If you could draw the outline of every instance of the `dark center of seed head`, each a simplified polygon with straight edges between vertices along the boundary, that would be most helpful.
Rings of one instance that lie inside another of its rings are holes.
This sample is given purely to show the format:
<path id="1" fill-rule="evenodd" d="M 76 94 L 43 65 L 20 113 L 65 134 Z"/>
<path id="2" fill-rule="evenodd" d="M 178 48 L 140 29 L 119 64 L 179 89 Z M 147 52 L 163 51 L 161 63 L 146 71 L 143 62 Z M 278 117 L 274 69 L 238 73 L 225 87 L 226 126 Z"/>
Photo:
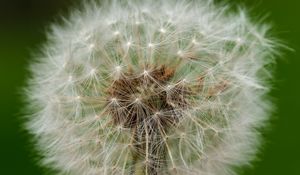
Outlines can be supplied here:
<path id="1" fill-rule="evenodd" d="M 141 168 L 147 173 L 144 174 L 154 175 L 165 174 L 166 168 L 167 170 L 166 155 L 167 143 L 166 142 L 167 134 L 171 126 L 175 126 L 179 122 L 182 117 L 183 111 L 188 105 L 187 96 L 191 95 L 190 90 L 184 83 L 179 82 L 175 82 L 172 79 L 176 70 L 163 66 L 148 69 L 141 73 L 136 73 L 132 71 L 123 72 L 121 76 L 116 80 L 113 83 L 108 89 L 109 98 L 108 103 L 108 112 L 111 116 L 113 125 L 119 126 L 130 129 L 133 140 L 132 159 L 133 167 L 141 163 L 145 165 Z M 130 173 L 133 174 L 137 171 L 134 167 Z"/>
<path id="2" fill-rule="evenodd" d="M 168 68 L 165 66 L 159 66 L 161 67 L 152 68 L 151 71 L 146 70 L 142 73 L 135 73 L 131 71 L 126 72 L 116 80 L 108 90 L 109 98 L 109 112 L 112 116 L 113 123 L 117 125 L 121 125 L 126 128 L 135 128 L 139 125 L 143 125 L 147 122 L 147 125 L 154 125 L 150 128 L 156 128 L 156 125 L 163 126 L 165 129 L 177 123 L 182 115 L 180 111 L 187 107 L 187 101 L 185 97 L 188 95 L 188 88 L 183 85 L 184 84 L 174 82 L 177 85 L 171 85 L 171 81 L 175 73 L 174 69 Z"/>

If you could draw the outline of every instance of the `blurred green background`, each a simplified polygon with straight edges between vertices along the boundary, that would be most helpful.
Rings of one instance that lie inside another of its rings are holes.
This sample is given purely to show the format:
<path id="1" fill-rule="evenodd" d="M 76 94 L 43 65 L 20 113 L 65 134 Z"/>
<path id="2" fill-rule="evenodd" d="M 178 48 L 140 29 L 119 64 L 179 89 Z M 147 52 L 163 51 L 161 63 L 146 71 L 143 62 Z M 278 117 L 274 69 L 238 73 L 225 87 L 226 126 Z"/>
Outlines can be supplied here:
<path id="1" fill-rule="evenodd" d="M 22 129 L 22 105 L 20 91 L 25 82 L 28 75 L 26 68 L 30 61 L 31 54 L 38 50 L 39 46 L 46 40 L 45 34 L 46 26 L 50 23 L 56 21 L 61 14 L 67 14 L 72 6 L 76 6 L 79 1 L 73 0 L 0 0 L 0 99 L 0 175 L 29 175 L 54 174 L 47 170 L 37 166 L 35 160 L 37 155 L 29 141 L 29 137 Z M 273 115 L 271 122 L 271 126 L 263 133 L 265 142 L 264 146 L 252 168 L 245 168 L 240 173 L 244 175 L 300 175 L 300 60 L 299 56 L 300 44 L 300 1 L 296 0 L 230 0 L 231 3 L 241 4 L 251 9 L 251 14 L 254 16 L 265 14 L 269 14 L 268 18 L 274 25 L 277 36 L 287 42 L 289 46 L 295 50 L 294 52 L 286 51 L 283 57 L 279 58 L 275 74 L 274 88 L 271 93 L 277 108 Z"/>

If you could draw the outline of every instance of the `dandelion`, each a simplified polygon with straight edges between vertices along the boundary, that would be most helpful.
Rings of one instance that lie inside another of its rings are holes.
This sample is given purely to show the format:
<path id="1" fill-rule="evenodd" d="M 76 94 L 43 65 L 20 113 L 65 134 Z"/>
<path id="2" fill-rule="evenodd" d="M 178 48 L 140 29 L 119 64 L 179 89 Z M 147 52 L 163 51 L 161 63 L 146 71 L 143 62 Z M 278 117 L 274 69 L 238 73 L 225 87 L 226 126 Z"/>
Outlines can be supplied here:
<path id="1" fill-rule="evenodd" d="M 63 174 L 142 175 L 200 175 L 235 175 L 233 167 L 247 165 L 253 158 L 259 144 L 259 134 L 256 130 L 263 126 L 267 118 L 270 106 L 264 95 L 268 92 L 267 80 L 269 75 L 265 65 L 272 63 L 276 47 L 275 40 L 268 36 L 269 25 L 252 23 L 243 10 L 232 14 L 226 5 L 217 5 L 208 0 L 188 1 L 124 1 L 112 0 L 101 4 L 91 3 L 81 11 L 75 11 L 63 25 L 53 25 L 49 34 L 49 41 L 43 49 L 43 53 L 31 67 L 32 75 L 27 95 L 32 115 L 28 116 L 27 128 L 35 136 L 37 145 L 44 157 L 42 163 L 58 170 Z"/>

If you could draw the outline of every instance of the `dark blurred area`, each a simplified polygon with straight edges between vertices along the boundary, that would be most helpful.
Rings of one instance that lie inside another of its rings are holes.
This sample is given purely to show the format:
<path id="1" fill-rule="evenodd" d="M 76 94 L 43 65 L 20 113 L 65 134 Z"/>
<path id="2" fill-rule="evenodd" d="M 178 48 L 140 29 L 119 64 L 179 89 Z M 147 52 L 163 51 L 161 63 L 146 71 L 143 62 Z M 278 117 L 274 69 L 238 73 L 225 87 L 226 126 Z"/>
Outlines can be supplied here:
<path id="1" fill-rule="evenodd" d="M 1 21 L 10 24 L 15 24 L 21 22 L 21 23 L 32 22 L 38 22 L 43 21 L 50 18 L 59 11 L 63 11 L 70 5 L 72 1 L 70 0 L 1 0 L 0 5 L 0 13 Z"/>
<path id="2" fill-rule="evenodd" d="M 29 76 L 26 68 L 32 54 L 38 50 L 39 45 L 45 42 L 45 34 L 48 24 L 58 19 L 60 15 L 68 14 L 68 10 L 71 6 L 76 5 L 76 1 L 72 0 L 0 0 L 0 89 L 0 109 L 1 113 L 0 118 L 0 175 L 30 175 L 53 174 L 52 171 L 37 166 L 36 161 L 39 156 L 34 150 L 33 146 L 30 142 L 30 136 L 23 130 L 22 123 L 22 110 L 23 106 L 21 94 L 22 87 L 24 86 L 26 79 Z"/>
<path id="3" fill-rule="evenodd" d="M 0 0 L 0 100 L 0 175 L 29 175 L 54 174 L 53 171 L 40 167 L 36 164 L 36 160 L 39 156 L 30 142 L 30 136 L 23 129 L 22 109 L 24 105 L 22 101 L 21 91 L 29 75 L 26 68 L 30 62 L 33 53 L 37 52 L 42 43 L 46 41 L 45 31 L 50 23 L 57 21 L 62 14 L 66 16 L 73 6 L 78 7 L 80 0 Z M 274 100 L 276 111 L 273 115 L 271 122 L 270 129 L 265 131 L 263 135 L 265 142 L 262 150 L 259 154 L 259 159 L 254 162 L 253 168 L 246 168 L 241 170 L 241 174 L 248 175 L 300 175 L 300 129 L 299 125 L 300 121 L 300 68 L 300 56 L 299 52 L 300 48 L 300 25 L 299 21 L 300 15 L 300 1 L 294 0 L 277 1 L 275 0 L 230 0 L 229 2 L 238 4 L 242 4 L 253 9 L 251 11 L 252 15 L 263 14 L 269 12 L 269 19 L 273 21 L 277 35 L 287 43 L 295 52 L 286 51 L 282 58 L 279 59 L 275 74 L 274 88 L 270 94 Z"/>

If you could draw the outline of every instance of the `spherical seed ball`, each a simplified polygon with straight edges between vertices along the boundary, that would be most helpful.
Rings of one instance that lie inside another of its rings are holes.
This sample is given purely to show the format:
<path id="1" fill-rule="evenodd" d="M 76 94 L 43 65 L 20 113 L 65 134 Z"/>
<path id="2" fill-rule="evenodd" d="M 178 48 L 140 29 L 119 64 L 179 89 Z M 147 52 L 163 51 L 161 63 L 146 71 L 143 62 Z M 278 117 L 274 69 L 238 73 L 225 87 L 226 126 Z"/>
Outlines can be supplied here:
<path id="1" fill-rule="evenodd" d="M 110 175 L 130 174 L 163 175 L 167 174 L 190 175 L 204 175 L 235 174 L 231 167 L 246 165 L 253 157 L 257 149 L 259 137 L 258 129 L 265 125 L 270 105 L 264 96 L 268 90 L 266 65 L 272 63 L 276 44 L 268 35 L 270 26 L 252 23 L 242 9 L 236 13 L 230 13 L 227 6 L 213 4 L 210 0 L 186 1 L 124 1 L 112 0 L 100 4 L 94 3 L 86 4 L 83 11 L 74 11 L 62 25 L 53 25 L 48 36 L 49 41 L 43 48 L 42 53 L 31 66 L 32 78 L 28 86 L 29 111 L 33 114 L 28 116 L 27 129 L 35 135 L 37 145 L 44 157 L 42 162 L 64 174 L 92 175 L 97 174 Z"/>

